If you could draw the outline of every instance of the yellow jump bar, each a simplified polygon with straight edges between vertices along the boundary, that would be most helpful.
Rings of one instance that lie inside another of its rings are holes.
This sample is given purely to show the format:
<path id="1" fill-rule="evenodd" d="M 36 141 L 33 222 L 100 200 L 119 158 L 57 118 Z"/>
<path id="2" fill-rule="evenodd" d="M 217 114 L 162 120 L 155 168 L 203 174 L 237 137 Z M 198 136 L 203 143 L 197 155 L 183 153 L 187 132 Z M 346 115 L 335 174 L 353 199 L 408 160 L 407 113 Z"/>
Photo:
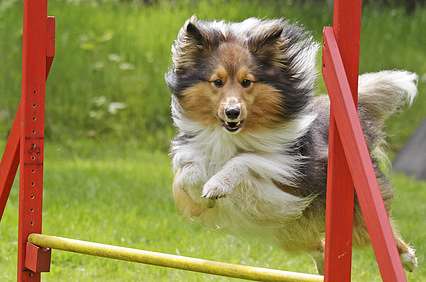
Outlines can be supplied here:
<path id="1" fill-rule="evenodd" d="M 212 274 L 236 278 L 260 281 L 304 282 L 316 282 L 323 281 L 323 276 L 317 275 L 292 272 L 271 269 L 219 262 L 208 260 L 181 256 L 162 253 L 135 249 L 97 243 L 40 234 L 30 234 L 28 240 L 30 242 L 41 247 L 90 255 L 127 261 L 154 265 L 192 271 Z"/>

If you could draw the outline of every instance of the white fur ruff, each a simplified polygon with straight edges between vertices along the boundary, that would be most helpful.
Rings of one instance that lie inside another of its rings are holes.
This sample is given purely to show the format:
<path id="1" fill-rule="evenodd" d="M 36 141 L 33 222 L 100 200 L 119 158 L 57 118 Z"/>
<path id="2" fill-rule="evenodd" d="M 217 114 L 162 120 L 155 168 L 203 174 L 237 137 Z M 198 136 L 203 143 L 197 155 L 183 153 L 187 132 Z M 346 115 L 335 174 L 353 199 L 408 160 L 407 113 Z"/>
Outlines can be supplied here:
<path id="1" fill-rule="evenodd" d="M 194 135 L 188 143 L 180 144 L 176 142 L 172 145 L 174 171 L 181 170 L 181 178 L 185 178 L 185 191 L 193 201 L 207 207 L 211 204 L 211 200 L 202 199 L 202 195 L 208 193 L 209 187 L 218 186 L 225 190 L 227 196 L 214 201 L 214 205 L 206 209 L 194 220 L 199 220 L 204 224 L 218 228 L 224 228 L 231 231 L 261 232 L 265 234 L 266 229 L 271 229 L 270 235 L 274 236 L 275 231 L 284 228 L 288 222 L 301 216 L 303 211 L 312 200 L 312 197 L 301 198 L 282 191 L 273 182 L 289 185 L 294 184 L 295 180 L 299 177 L 298 166 L 304 159 L 300 156 L 288 153 L 285 151 L 299 137 L 306 133 L 316 116 L 305 114 L 280 129 L 268 130 L 258 134 L 242 133 L 237 135 L 229 134 L 221 126 L 206 128 L 186 118 L 179 107 L 178 103 L 172 102 L 172 108 L 175 125 L 184 133 Z"/>

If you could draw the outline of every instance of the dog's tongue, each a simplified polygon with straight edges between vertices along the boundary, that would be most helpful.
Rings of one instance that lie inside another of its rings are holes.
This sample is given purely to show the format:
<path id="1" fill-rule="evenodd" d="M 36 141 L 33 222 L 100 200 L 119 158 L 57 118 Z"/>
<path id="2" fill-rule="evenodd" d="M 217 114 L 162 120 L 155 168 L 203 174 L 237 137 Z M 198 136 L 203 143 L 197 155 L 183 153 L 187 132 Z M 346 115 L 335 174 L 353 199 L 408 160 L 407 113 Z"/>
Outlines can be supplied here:
<path id="1" fill-rule="evenodd" d="M 237 131 L 240 127 L 240 122 L 226 122 L 225 121 L 224 126 L 229 132 L 233 132 Z"/>
<path id="2" fill-rule="evenodd" d="M 233 128 L 237 127 L 238 125 L 238 123 L 236 122 L 227 122 L 228 127 Z"/>

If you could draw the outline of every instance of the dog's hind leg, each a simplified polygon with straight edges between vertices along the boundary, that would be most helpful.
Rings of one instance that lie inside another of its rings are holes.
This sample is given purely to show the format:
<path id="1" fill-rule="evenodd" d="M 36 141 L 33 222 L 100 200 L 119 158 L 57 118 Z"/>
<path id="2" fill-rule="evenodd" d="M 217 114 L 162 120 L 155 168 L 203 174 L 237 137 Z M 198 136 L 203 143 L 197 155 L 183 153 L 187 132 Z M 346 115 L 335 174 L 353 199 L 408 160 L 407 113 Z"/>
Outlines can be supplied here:
<path id="1" fill-rule="evenodd" d="M 405 242 L 402 238 L 397 229 L 395 225 L 391 219 L 391 225 L 397 248 L 404 269 L 410 272 L 414 271 L 418 264 L 416 255 L 415 254 L 415 249 Z M 353 239 L 353 245 L 360 247 L 367 245 L 369 242 L 369 236 L 367 231 L 363 223 L 360 211 L 358 209 L 355 216 Z"/>
<path id="2" fill-rule="evenodd" d="M 394 224 L 392 224 L 394 235 L 396 241 L 397 247 L 403 266 L 407 271 L 411 272 L 415 270 L 417 268 L 418 264 L 417 258 L 415 253 L 415 249 L 404 241 L 401 237 L 401 236 L 397 230 L 394 226 Z"/>

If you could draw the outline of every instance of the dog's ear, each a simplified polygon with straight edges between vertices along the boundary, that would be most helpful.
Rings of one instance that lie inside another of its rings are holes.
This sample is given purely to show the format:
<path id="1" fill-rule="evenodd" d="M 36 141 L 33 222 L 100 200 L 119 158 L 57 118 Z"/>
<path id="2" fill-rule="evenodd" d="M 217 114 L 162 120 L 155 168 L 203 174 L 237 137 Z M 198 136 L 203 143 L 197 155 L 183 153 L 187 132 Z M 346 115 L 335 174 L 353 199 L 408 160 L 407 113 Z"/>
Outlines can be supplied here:
<path id="1" fill-rule="evenodd" d="M 280 38 L 284 28 L 280 21 L 271 25 L 262 25 L 255 29 L 252 34 L 250 34 L 248 41 L 248 46 L 250 51 L 254 53 L 258 52 L 264 48 L 271 47 L 274 45 L 276 45 Z"/>
<path id="2" fill-rule="evenodd" d="M 283 20 L 268 20 L 266 21 L 261 21 L 249 34 L 247 41 L 247 46 L 251 53 L 256 57 L 262 61 L 266 61 L 274 63 L 283 64 L 282 60 L 284 59 L 285 39 L 283 32 L 286 22 Z"/>
<path id="3" fill-rule="evenodd" d="M 187 20 L 184 26 L 186 32 L 185 36 L 186 35 L 188 40 L 193 40 L 198 44 L 202 46 L 205 41 L 205 37 L 200 29 L 198 25 L 198 19 L 194 16 L 193 16 L 188 20 Z"/>
<path id="4" fill-rule="evenodd" d="M 174 69 L 178 72 L 193 67 L 197 62 L 197 58 L 202 57 L 206 57 L 211 50 L 218 46 L 221 36 L 222 36 L 220 32 L 210 27 L 205 23 L 199 20 L 193 15 L 191 18 L 187 20 L 181 29 L 172 47 L 172 56 L 174 65 Z"/>

